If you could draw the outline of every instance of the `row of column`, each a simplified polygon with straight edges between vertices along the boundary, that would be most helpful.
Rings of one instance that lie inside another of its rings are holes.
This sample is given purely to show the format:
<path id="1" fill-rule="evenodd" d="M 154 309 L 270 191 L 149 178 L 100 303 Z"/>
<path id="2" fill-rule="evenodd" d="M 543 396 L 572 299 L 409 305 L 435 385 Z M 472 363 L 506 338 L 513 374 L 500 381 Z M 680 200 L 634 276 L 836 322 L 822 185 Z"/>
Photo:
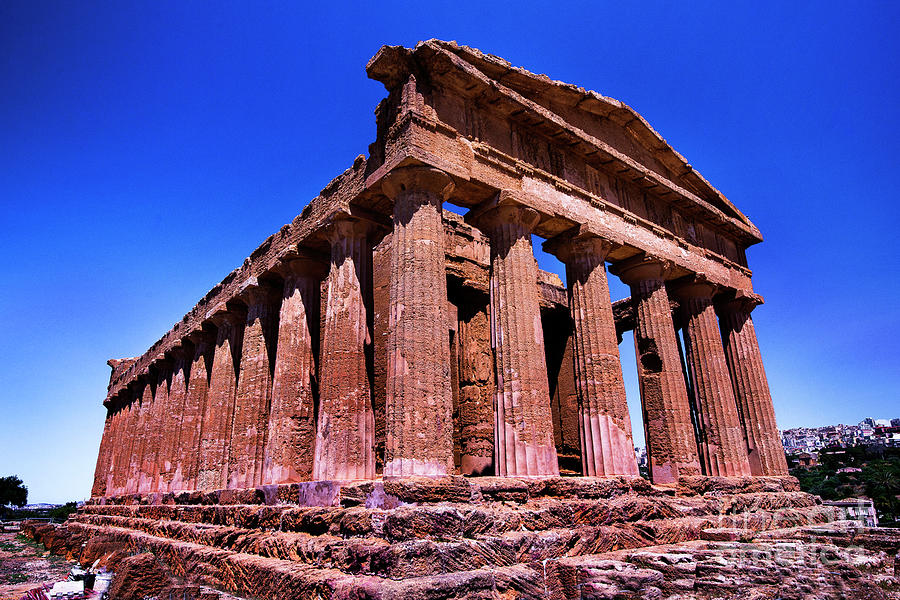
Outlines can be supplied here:
<path id="1" fill-rule="evenodd" d="M 149 373 L 131 385 L 119 406 L 109 414 L 98 459 L 95 495 L 198 489 L 237 488 L 296 481 L 366 479 L 375 476 L 374 421 L 371 398 L 370 225 L 350 218 L 333 223 L 327 231 L 331 252 L 319 369 L 317 365 L 320 283 L 326 271 L 312 256 L 292 256 L 277 269 L 284 282 L 280 298 L 264 285 L 249 286 L 235 303 L 210 314 L 206 326 L 154 363 Z M 705 470 L 710 475 L 778 474 L 786 471 L 750 313 L 752 301 L 743 298 L 721 306 L 721 334 L 712 300 L 714 287 L 699 280 L 678 288 L 687 359 L 700 435 L 697 439 L 666 287 L 666 263 L 643 257 L 615 265 L 615 272 L 631 287 L 637 315 L 635 336 L 647 441 L 653 480 L 662 483 Z M 453 472 L 453 426 L 442 205 L 454 187 L 444 172 L 424 167 L 406 167 L 388 173 L 381 187 L 393 202 L 384 476 L 442 476 Z M 495 472 L 502 476 L 558 475 L 531 232 L 540 217 L 533 210 L 507 199 L 466 215 L 467 220 L 487 233 L 491 244 L 490 308 L 492 345 L 495 353 Z M 638 475 L 605 266 L 610 244 L 588 234 L 548 241 L 546 248 L 566 263 L 574 337 L 583 473 L 591 476 Z"/>

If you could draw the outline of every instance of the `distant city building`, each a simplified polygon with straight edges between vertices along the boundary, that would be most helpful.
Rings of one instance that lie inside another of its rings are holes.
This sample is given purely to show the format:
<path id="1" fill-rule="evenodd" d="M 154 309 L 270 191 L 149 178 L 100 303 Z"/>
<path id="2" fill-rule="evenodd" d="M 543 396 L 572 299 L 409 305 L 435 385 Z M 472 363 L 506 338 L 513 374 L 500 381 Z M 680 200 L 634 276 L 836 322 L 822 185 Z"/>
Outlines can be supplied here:
<path id="1" fill-rule="evenodd" d="M 856 425 L 846 425 L 840 424 L 814 428 L 797 428 L 782 431 L 782 441 L 785 452 L 789 455 L 798 455 L 802 453 L 815 453 L 826 448 L 845 448 L 860 445 L 877 445 L 891 447 L 900 447 L 900 418 L 888 419 L 878 419 L 867 417 Z"/>
<path id="2" fill-rule="evenodd" d="M 878 521 L 873 501 L 866 498 L 847 498 L 847 499 L 836 501 L 823 501 L 823 505 L 835 507 L 841 512 L 844 520 L 853 520 L 861 522 L 862 525 L 868 527 L 878 527 Z"/>

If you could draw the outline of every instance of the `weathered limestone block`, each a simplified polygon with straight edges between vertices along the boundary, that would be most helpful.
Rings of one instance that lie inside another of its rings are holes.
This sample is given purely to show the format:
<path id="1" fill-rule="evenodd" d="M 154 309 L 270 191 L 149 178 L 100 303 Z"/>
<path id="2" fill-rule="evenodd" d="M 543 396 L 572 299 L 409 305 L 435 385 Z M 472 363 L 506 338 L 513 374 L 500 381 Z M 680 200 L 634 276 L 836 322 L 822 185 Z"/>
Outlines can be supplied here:
<path id="1" fill-rule="evenodd" d="M 132 494 L 141 492 L 141 485 L 146 477 L 144 459 L 150 442 L 148 438 L 151 432 L 151 423 L 149 419 L 153 401 L 153 390 L 148 375 L 143 377 L 138 386 L 137 409 L 133 415 L 133 427 L 131 431 L 133 438 L 131 446 L 130 461 L 125 492 Z"/>
<path id="2" fill-rule="evenodd" d="M 663 262 L 642 255 L 615 265 L 612 270 L 630 287 L 636 310 L 635 342 L 651 477 L 654 483 L 675 483 L 680 476 L 701 474 L 689 402 L 680 360 L 677 340 L 664 281 L 668 266 Z"/>
<path id="3" fill-rule="evenodd" d="M 161 492 L 173 491 L 176 473 L 181 472 L 181 463 L 184 451 L 181 445 L 181 431 L 187 396 L 187 385 L 191 360 L 193 353 L 193 347 L 188 343 L 182 343 L 175 347 L 168 355 L 171 360 L 172 368 L 167 399 L 167 404 L 164 408 L 160 423 L 164 431 L 157 461 L 160 472 L 157 490 Z"/>
<path id="4" fill-rule="evenodd" d="M 114 461 L 118 465 L 112 474 L 112 487 L 114 495 L 121 495 L 127 493 L 128 483 L 132 466 L 132 454 L 134 450 L 134 442 L 142 388 L 138 379 L 125 389 L 123 393 L 123 405 L 120 411 L 120 427 L 119 442 L 116 449 Z"/>
<path id="5" fill-rule="evenodd" d="M 430 168 L 408 167 L 389 172 L 381 187 L 394 203 L 391 253 L 389 326 L 385 414 L 386 427 L 384 469 L 384 477 L 417 476 L 441 476 L 453 473 L 453 430 L 449 335 L 447 327 L 447 295 L 442 204 L 454 186 L 446 173 Z"/>
<path id="6" fill-rule="evenodd" d="M 178 451 L 180 459 L 177 465 L 171 486 L 171 491 L 176 491 L 198 489 L 198 477 L 200 458 L 200 443 L 202 426 L 206 405 L 216 343 L 216 334 L 211 330 L 200 329 L 187 336 L 193 349 L 188 372 L 188 380 L 180 430 Z"/>
<path id="7" fill-rule="evenodd" d="M 164 433 L 162 424 L 168 397 L 168 381 L 171 365 L 162 356 L 154 363 L 150 372 L 151 376 L 149 403 L 144 420 L 142 437 L 144 441 L 142 452 L 138 489 L 138 493 L 158 492 L 159 474 L 159 466 L 158 461 Z"/>
<path id="8" fill-rule="evenodd" d="M 248 307 L 242 343 L 240 367 L 236 392 L 228 461 L 229 469 L 227 487 L 232 489 L 253 487 L 261 483 L 263 456 L 267 437 L 268 413 L 272 380 L 272 368 L 275 355 L 278 321 L 278 298 L 272 289 L 265 285 L 249 286 L 241 295 Z"/>
<path id="9" fill-rule="evenodd" d="M 638 475 L 638 471 L 617 343 L 616 329 L 604 261 L 611 248 L 610 244 L 598 238 L 589 236 L 568 240 L 561 240 L 547 247 L 556 252 L 566 265 L 571 315 L 574 323 L 575 370 L 578 389 L 582 468 L 583 475 L 591 476 Z"/>
<path id="10" fill-rule="evenodd" d="M 110 469 L 110 445 L 112 441 L 113 417 L 113 410 L 108 407 L 106 416 L 97 459 L 95 466 L 94 478 L 91 490 L 91 497 L 97 497 L 105 495 L 106 489 L 107 475 Z"/>
<path id="11" fill-rule="evenodd" d="M 316 378 L 316 352 L 318 348 L 320 282 L 325 270 L 318 260 L 306 257 L 298 257 L 284 263 L 281 272 L 284 278 L 284 284 L 280 314 L 268 431 L 263 467 L 262 484 L 274 484 L 306 481 L 311 478 L 316 429 L 313 389 Z"/>
<path id="12" fill-rule="evenodd" d="M 545 350 L 554 434 L 560 472 L 567 474 L 581 473 L 581 456 L 580 421 L 578 405 L 578 394 L 575 370 L 574 332 L 567 300 L 562 307 L 546 308 L 542 306 L 542 326 L 544 333 Z"/>
<path id="13" fill-rule="evenodd" d="M 492 341 L 496 354 L 495 370 L 497 385 L 495 412 L 495 469 L 499 476 L 529 475 L 555 475 L 559 473 L 553 433 L 537 284 L 537 267 L 531 244 L 531 228 L 539 221 L 539 214 L 517 204 L 502 204 L 485 210 L 470 212 L 470 219 L 487 233 L 491 242 L 491 313 Z"/>
<path id="14" fill-rule="evenodd" d="M 743 295 L 719 306 L 720 325 L 727 363 L 748 446 L 750 468 L 753 475 L 786 475 L 788 471 L 783 448 L 776 424 L 773 404 L 762 360 L 754 325 L 750 313 L 761 300 L 757 297 Z"/>
<path id="15" fill-rule="evenodd" d="M 722 340 L 712 300 L 715 287 L 699 279 L 678 286 L 675 291 L 679 299 L 683 326 L 686 357 L 700 423 L 701 437 L 699 445 L 707 476 L 750 476 L 750 468 L 747 456 L 747 446 L 741 425 L 726 361 Z"/>
<path id="16" fill-rule="evenodd" d="M 489 306 L 483 301 L 470 303 L 458 310 L 459 382 L 458 420 L 460 455 L 460 472 L 464 475 L 493 475 L 494 463 L 494 424 L 493 405 L 496 392 L 493 355 L 491 351 L 491 334 Z"/>
<path id="17" fill-rule="evenodd" d="M 210 320 L 217 328 L 217 336 L 207 395 L 207 400 L 203 415 L 199 449 L 199 460 L 197 489 L 204 490 L 220 489 L 226 487 L 228 470 L 228 450 L 230 442 L 236 388 L 245 319 L 245 314 L 236 308 L 221 310 L 211 315 Z"/>
<path id="18" fill-rule="evenodd" d="M 335 222 L 328 233 L 331 244 L 331 267 L 329 276 L 322 342 L 322 356 L 326 357 L 321 366 L 320 402 L 312 477 L 317 480 L 345 480 L 373 478 L 375 473 L 374 444 L 374 420 L 366 352 L 372 342 L 367 298 L 370 294 L 371 251 L 367 236 L 369 226 L 363 222 L 349 219 Z"/>
<path id="19" fill-rule="evenodd" d="M 109 449 L 109 462 L 108 467 L 103 475 L 104 479 L 104 493 L 101 495 L 109 497 L 117 493 L 114 484 L 116 477 L 116 473 L 124 469 L 121 463 L 120 450 L 123 443 L 122 434 L 124 427 L 123 414 L 125 410 L 124 407 L 123 394 L 118 394 L 111 406 L 111 422 Z"/>

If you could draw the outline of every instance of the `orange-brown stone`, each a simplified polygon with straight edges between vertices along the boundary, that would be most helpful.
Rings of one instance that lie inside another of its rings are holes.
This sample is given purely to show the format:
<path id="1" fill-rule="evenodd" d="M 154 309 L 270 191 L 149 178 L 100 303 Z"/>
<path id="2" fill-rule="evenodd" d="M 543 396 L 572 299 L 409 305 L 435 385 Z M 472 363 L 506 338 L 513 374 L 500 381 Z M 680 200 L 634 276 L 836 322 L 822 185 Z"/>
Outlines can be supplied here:
<path id="1" fill-rule="evenodd" d="M 575 370 L 578 394 L 579 434 L 581 445 L 582 473 L 588 476 L 612 476 L 617 475 L 636 476 L 638 472 L 619 356 L 617 337 L 604 260 L 611 248 L 610 244 L 594 236 L 585 236 L 574 239 L 564 239 L 546 247 L 555 251 L 566 266 L 570 308 L 574 326 Z"/>
<path id="2" fill-rule="evenodd" d="M 750 311 L 761 301 L 755 296 L 741 296 L 723 304 L 719 311 L 722 336 L 727 362 L 749 449 L 749 462 L 752 475 L 786 475 L 788 471 L 784 452 L 775 420 L 774 408 Z"/>
<path id="3" fill-rule="evenodd" d="M 198 477 L 197 488 L 201 490 L 220 489 L 226 487 L 229 469 L 228 462 L 235 400 L 245 317 L 242 311 L 233 308 L 214 313 L 209 320 L 217 326 L 217 336 L 200 436 Z"/>
<path id="4" fill-rule="evenodd" d="M 309 480 L 311 476 L 316 432 L 314 387 L 316 383 L 316 353 L 318 346 L 320 291 L 319 282 L 325 270 L 318 260 L 298 257 L 287 261 L 281 271 L 284 278 L 284 285 L 280 313 L 268 432 L 264 458 L 262 484 L 290 483 Z"/>
<path id="5" fill-rule="evenodd" d="M 682 476 L 699 475 L 701 470 L 687 392 L 681 366 L 677 340 L 664 278 L 668 266 L 660 261 L 640 256 L 614 265 L 614 270 L 631 289 L 636 315 L 635 342 L 645 430 L 651 477 L 655 483 L 675 483 Z"/>
<path id="6" fill-rule="evenodd" d="M 243 333 L 239 375 L 235 398 L 228 455 L 228 468 L 227 487 L 232 489 L 253 487 L 262 483 L 263 459 L 269 416 L 269 407 L 278 323 L 278 303 L 280 296 L 275 294 L 274 290 L 264 285 L 255 285 L 247 288 L 241 295 L 247 306 L 247 318 Z"/>
<path id="7" fill-rule="evenodd" d="M 448 175 L 433 168 L 407 167 L 390 172 L 381 185 L 393 202 L 393 235 L 391 244 L 389 330 L 387 349 L 387 389 L 385 407 L 385 438 L 384 477 L 441 476 L 453 473 L 453 433 L 449 335 L 447 325 L 447 294 L 442 213 L 442 203 L 454 187 Z"/>
<path id="8" fill-rule="evenodd" d="M 541 475 L 555 475 L 559 473 L 553 431 L 537 285 L 538 272 L 531 241 L 531 229 L 539 218 L 534 211 L 513 203 L 490 207 L 472 216 L 472 221 L 487 233 L 491 242 L 491 274 L 490 278 L 492 343 L 496 354 L 495 368 L 497 387 L 495 407 L 495 473 L 502 476 Z"/>
<path id="9" fill-rule="evenodd" d="M 681 318 L 683 322 L 685 352 L 702 433 L 699 446 L 706 474 L 714 476 L 750 476 L 750 467 L 747 456 L 747 447 L 735 400 L 718 323 L 712 301 L 714 286 L 702 281 L 692 281 L 678 286 L 676 293 L 681 303 Z"/>
<path id="10" fill-rule="evenodd" d="M 374 415 L 371 402 L 370 379 L 366 354 L 372 343 L 368 304 L 371 257 L 367 234 L 370 228 L 366 223 L 353 220 L 341 220 L 334 224 L 329 232 L 331 247 L 331 262 L 324 319 L 322 354 L 326 359 L 321 366 L 320 400 L 312 478 L 319 480 L 347 480 L 371 478 L 375 475 L 374 442 Z"/>

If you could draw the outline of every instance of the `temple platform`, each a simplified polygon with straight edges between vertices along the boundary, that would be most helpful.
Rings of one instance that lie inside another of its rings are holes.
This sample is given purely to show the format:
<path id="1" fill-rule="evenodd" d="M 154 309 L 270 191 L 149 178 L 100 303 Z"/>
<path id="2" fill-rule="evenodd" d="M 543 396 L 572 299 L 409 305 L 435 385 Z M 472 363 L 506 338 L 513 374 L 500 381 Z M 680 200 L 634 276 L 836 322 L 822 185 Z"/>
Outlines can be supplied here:
<path id="1" fill-rule="evenodd" d="M 549 598 L 553 599 L 608 598 L 807 597 L 802 590 L 815 590 L 816 598 L 898 598 L 894 562 L 900 543 L 900 531 L 864 528 L 842 520 L 817 497 L 803 492 L 791 477 L 687 478 L 676 486 L 654 486 L 642 478 L 447 478 L 437 479 L 408 478 L 345 483 L 315 482 L 254 489 L 175 493 L 111 498 L 87 504 L 64 525 L 29 524 L 25 531 L 53 551 L 89 563 L 99 558 L 114 569 L 126 556 L 151 551 L 177 590 L 203 585 L 247 597 L 293 598 Z M 752 595 L 741 594 L 741 585 L 751 586 Z"/>

